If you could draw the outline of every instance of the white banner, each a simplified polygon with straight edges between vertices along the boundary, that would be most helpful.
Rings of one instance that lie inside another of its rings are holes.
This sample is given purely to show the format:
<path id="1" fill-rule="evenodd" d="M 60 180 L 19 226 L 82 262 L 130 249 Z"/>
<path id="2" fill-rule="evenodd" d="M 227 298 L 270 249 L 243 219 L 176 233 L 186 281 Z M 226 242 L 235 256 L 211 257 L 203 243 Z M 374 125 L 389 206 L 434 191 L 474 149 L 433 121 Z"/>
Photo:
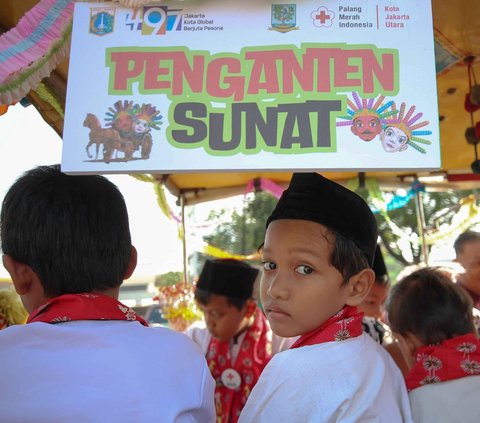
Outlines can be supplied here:
<path id="1" fill-rule="evenodd" d="M 375 1 L 359 0 L 336 1 L 266 2 L 262 0 L 192 0 L 165 2 L 136 9 L 121 9 L 110 4 L 77 3 L 75 8 L 69 70 L 62 169 L 72 173 L 139 172 L 160 173 L 247 170 L 365 170 L 435 169 L 440 167 L 440 152 L 431 6 L 430 0 Z"/>

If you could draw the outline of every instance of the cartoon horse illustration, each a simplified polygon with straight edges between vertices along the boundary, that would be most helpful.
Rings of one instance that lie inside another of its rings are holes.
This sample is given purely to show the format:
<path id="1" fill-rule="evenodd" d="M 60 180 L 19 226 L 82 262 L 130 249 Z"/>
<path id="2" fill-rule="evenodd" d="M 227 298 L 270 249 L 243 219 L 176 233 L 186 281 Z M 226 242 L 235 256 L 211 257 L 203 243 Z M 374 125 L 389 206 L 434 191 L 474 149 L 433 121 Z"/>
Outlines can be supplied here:
<path id="1" fill-rule="evenodd" d="M 99 120 L 93 113 L 88 113 L 82 125 L 90 129 L 89 138 L 89 142 L 86 147 L 87 154 L 90 159 L 93 157 L 90 153 L 89 149 L 91 145 L 96 144 L 96 152 L 95 159 L 98 159 L 100 145 L 103 145 L 103 160 L 108 163 L 111 159 L 112 155 L 115 150 L 121 149 L 123 143 L 119 132 L 111 128 L 102 128 Z"/>

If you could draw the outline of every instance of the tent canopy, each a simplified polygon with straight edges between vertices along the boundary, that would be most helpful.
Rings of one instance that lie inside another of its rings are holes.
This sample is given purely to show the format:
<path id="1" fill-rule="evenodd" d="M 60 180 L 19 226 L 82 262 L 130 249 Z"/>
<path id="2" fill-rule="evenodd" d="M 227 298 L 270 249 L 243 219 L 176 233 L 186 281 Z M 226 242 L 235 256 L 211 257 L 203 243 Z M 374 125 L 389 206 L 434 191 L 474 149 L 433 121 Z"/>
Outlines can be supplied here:
<path id="1" fill-rule="evenodd" d="M 410 185 L 414 176 L 419 176 L 428 189 L 469 189 L 477 187 L 480 176 L 471 172 L 471 164 L 475 159 L 474 146 L 467 143 L 465 136 L 466 129 L 471 126 L 471 118 L 464 106 L 465 97 L 469 90 L 466 60 L 470 57 L 473 62 L 473 70 L 480 76 L 480 25 L 477 20 L 480 15 L 480 2 L 476 0 L 459 0 L 452 2 L 441 0 L 432 0 L 437 66 L 437 81 L 441 143 L 442 167 L 438 172 L 423 172 L 414 175 L 410 172 L 372 172 L 366 176 L 376 178 L 382 187 L 391 188 Z M 188 173 L 154 176 L 164 183 L 173 194 L 183 198 L 184 205 L 239 194 L 245 191 L 247 183 L 255 178 L 267 178 L 279 183 L 286 183 L 290 178 L 291 172 L 259 172 L 203 173 Z M 14 27 L 26 12 L 40 2 L 36 0 L 2 0 L 0 11 L 0 31 L 6 31 Z M 34 90 L 26 96 L 47 122 L 61 135 L 63 130 L 63 114 Z M 68 57 L 58 65 L 49 76 L 42 80 L 64 109 L 66 86 L 68 78 Z M 356 177 L 356 172 L 322 173 L 326 176 L 340 182 Z M 480 120 L 480 110 L 474 113 L 474 123 Z"/>

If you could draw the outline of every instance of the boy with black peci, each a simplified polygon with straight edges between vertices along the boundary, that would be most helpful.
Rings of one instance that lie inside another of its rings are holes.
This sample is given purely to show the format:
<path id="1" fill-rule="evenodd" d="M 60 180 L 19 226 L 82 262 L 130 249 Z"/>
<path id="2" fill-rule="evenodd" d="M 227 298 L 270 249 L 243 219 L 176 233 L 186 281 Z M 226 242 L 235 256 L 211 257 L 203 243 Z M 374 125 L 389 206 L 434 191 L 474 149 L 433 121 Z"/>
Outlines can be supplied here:
<path id="1" fill-rule="evenodd" d="M 218 423 L 235 423 L 262 371 L 274 353 L 292 344 L 275 336 L 272 343 L 272 333 L 264 314 L 257 306 L 253 297 L 254 285 L 258 274 L 258 270 L 241 261 L 233 259 L 206 260 L 197 283 L 195 293 L 195 299 L 199 307 L 204 312 L 205 321 L 194 325 L 185 332 L 204 350 L 209 367 L 216 382 L 215 399 Z"/>
<path id="2" fill-rule="evenodd" d="M 290 349 L 273 357 L 264 370 L 240 416 L 239 423 L 304 422 L 326 423 L 371 421 L 389 423 L 412 422 L 405 383 L 400 372 L 386 351 L 362 331 L 362 313 L 358 313 L 356 307 L 367 295 L 375 277 L 371 267 L 377 241 L 377 230 L 374 216 L 365 202 L 353 192 L 315 173 L 296 173 L 269 218 L 262 252 L 264 272 L 261 282 L 261 300 L 272 329 L 277 335 L 285 337 L 301 336 Z"/>

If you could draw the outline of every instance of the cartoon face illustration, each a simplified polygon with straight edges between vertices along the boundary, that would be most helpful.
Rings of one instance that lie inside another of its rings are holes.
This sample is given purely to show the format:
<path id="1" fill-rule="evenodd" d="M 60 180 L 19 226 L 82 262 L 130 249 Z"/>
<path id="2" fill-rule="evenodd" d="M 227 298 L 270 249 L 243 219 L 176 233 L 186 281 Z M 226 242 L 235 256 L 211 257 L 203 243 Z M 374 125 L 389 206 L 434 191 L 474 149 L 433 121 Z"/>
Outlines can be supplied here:
<path id="1" fill-rule="evenodd" d="M 399 113 L 394 107 L 394 101 L 392 100 L 385 102 L 385 96 L 381 95 L 377 98 L 360 98 L 357 92 L 352 92 L 352 99 L 347 99 L 346 115 L 339 117 L 345 121 L 335 123 L 337 127 L 346 126 L 350 126 L 351 132 L 362 140 L 367 142 L 371 141 L 381 133 L 382 125 L 386 125 L 389 119 Z"/>
<path id="2" fill-rule="evenodd" d="M 380 133 L 380 139 L 383 147 L 385 151 L 390 152 L 397 152 L 404 151 L 408 146 L 407 144 L 409 139 L 405 132 L 398 128 L 392 126 L 388 126 Z"/>
<path id="3" fill-rule="evenodd" d="M 354 119 L 351 128 L 352 133 L 357 136 L 364 141 L 370 141 L 374 139 L 381 131 L 382 127 L 379 119 L 372 115 L 362 115 L 364 116 L 359 116 Z"/>
<path id="4" fill-rule="evenodd" d="M 115 120 L 112 126 L 116 129 L 123 132 L 127 132 L 131 130 L 132 126 L 132 118 L 127 115 L 123 115 L 121 116 Z"/>
<path id="5" fill-rule="evenodd" d="M 135 133 L 140 134 L 144 133 L 148 130 L 149 126 L 148 122 L 146 120 L 142 119 L 136 119 L 133 126 L 133 129 Z"/>

